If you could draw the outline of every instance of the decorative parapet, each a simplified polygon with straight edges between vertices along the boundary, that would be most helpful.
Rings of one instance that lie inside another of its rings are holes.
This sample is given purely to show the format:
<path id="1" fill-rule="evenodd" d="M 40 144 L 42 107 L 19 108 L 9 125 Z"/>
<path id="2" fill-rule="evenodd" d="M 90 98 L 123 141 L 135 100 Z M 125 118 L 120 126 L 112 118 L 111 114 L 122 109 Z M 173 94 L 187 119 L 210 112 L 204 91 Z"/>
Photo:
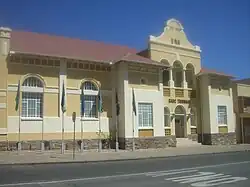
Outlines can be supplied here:
<path id="1" fill-rule="evenodd" d="M 5 27 L 0 27 L 0 38 L 10 38 L 11 36 L 11 31 L 13 31 L 9 28 Z"/>

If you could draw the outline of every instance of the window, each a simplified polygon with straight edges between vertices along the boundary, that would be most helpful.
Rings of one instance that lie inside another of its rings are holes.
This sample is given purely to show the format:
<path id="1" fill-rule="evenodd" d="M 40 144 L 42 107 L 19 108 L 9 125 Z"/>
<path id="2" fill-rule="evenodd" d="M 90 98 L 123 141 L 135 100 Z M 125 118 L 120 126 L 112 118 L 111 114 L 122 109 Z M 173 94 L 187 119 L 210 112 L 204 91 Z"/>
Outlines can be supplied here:
<path id="1" fill-rule="evenodd" d="M 139 127 L 143 128 L 148 127 L 153 127 L 153 108 L 151 103 L 139 103 L 138 105 L 138 109 L 139 123 Z"/>
<path id="2" fill-rule="evenodd" d="M 169 127 L 170 125 L 170 112 L 168 108 L 169 107 L 164 107 L 164 125 L 165 127 Z"/>
<path id="3" fill-rule="evenodd" d="M 27 92 L 23 92 L 22 95 L 22 117 L 29 118 L 42 118 L 43 114 L 42 103 L 43 105 L 43 93 L 37 93 Z"/>
<path id="4" fill-rule="evenodd" d="M 227 110 L 226 106 L 218 106 L 217 108 L 218 112 L 217 110 L 218 114 L 217 113 L 218 116 L 218 124 L 223 125 L 227 124 Z"/>
<path id="5" fill-rule="evenodd" d="M 29 77 L 23 82 L 22 87 L 25 88 L 23 92 L 22 93 L 22 107 L 21 116 L 24 118 L 42 118 L 43 116 L 43 91 L 37 88 L 42 88 L 43 86 L 43 84 L 38 78 L 34 77 Z"/>
<path id="6" fill-rule="evenodd" d="M 96 85 L 90 81 L 87 81 L 83 83 L 82 87 L 84 94 L 83 98 L 80 97 L 80 99 L 83 99 L 84 105 L 84 116 L 82 117 L 89 118 L 97 118 L 98 116 L 97 109 L 98 89 Z M 93 92 L 88 92 L 91 91 Z M 81 101 L 80 103 L 82 103 Z"/>

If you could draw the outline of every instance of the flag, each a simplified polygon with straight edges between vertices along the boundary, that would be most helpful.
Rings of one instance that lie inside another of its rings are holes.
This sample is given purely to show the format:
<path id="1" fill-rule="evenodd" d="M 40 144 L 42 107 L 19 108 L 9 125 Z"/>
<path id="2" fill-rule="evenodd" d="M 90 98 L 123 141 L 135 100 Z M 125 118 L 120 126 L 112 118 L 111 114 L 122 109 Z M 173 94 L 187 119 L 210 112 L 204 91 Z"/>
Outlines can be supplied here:
<path id="1" fill-rule="evenodd" d="M 100 113 L 103 112 L 103 108 L 102 97 L 101 92 L 99 89 L 98 98 L 98 110 Z"/>
<path id="2" fill-rule="evenodd" d="M 63 113 L 66 112 L 66 108 L 65 97 L 65 92 L 64 81 L 63 83 L 62 92 L 61 105 L 61 109 Z"/>
<path id="3" fill-rule="evenodd" d="M 84 116 L 84 106 L 85 108 L 84 103 L 85 105 L 84 100 L 84 92 L 82 87 L 81 92 L 81 116 Z"/>
<path id="4" fill-rule="evenodd" d="M 134 88 L 132 91 L 132 95 L 133 99 L 132 102 L 133 112 L 135 113 L 135 117 L 137 115 L 136 110 L 136 104 L 135 99 Z"/>
<path id="5" fill-rule="evenodd" d="M 16 96 L 15 101 L 16 103 L 15 108 L 16 112 L 19 108 L 20 94 L 20 81 L 19 79 L 18 86 L 17 93 Z"/>
<path id="6" fill-rule="evenodd" d="M 118 98 L 118 95 L 116 91 L 116 115 L 119 116 L 120 112 L 120 106 Z"/>

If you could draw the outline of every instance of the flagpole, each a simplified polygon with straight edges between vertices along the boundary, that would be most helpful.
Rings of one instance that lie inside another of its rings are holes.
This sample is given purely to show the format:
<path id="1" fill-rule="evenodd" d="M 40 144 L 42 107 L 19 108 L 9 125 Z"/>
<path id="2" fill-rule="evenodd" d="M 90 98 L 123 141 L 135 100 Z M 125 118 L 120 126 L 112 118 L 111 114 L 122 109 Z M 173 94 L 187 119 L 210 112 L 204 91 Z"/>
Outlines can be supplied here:
<path id="1" fill-rule="evenodd" d="M 135 151 L 135 146 L 134 133 L 134 120 L 135 122 L 134 117 L 134 112 L 132 112 L 132 121 L 133 119 L 132 124 L 132 151 Z"/>
<path id="2" fill-rule="evenodd" d="M 22 147 L 21 144 L 20 140 L 21 142 L 21 114 L 20 99 L 20 95 L 21 91 L 19 89 L 19 99 L 18 104 L 19 104 L 18 108 L 19 112 L 19 121 L 18 136 L 18 151 L 21 151 Z M 20 83 L 19 81 L 19 85 L 20 87 Z"/>
<path id="3" fill-rule="evenodd" d="M 100 112 L 98 112 L 99 118 L 99 139 L 98 150 L 100 153 L 102 148 L 101 137 L 101 117 Z"/>
<path id="4" fill-rule="evenodd" d="M 116 144 L 115 142 L 116 149 L 116 153 L 119 149 L 118 136 L 118 128 L 119 114 L 120 111 L 118 110 L 120 110 L 119 105 L 118 96 L 116 88 L 115 90 L 116 104 L 116 116 L 115 127 L 116 131 L 115 138 Z"/>
<path id="5" fill-rule="evenodd" d="M 64 113 L 62 113 L 62 137 L 61 150 L 62 155 L 64 152 Z"/>
<path id="6" fill-rule="evenodd" d="M 81 151 L 82 153 L 84 148 L 83 137 L 83 124 L 84 110 L 84 97 L 83 86 L 81 86 L 81 97 L 80 95 L 81 103 L 81 146 L 80 144 L 81 148 L 80 147 Z"/>
<path id="7" fill-rule="evenodd" d="M 62 89 L 61 104 L 62 114 L 61 112 L 62 116 L 62 136 L 61 149 L 61 153 L 63 154 L 65 149 L 64 142 L 64 120 L 65 116 L 64 116 L 66 111 L 65 100 L 65 86 L 63 81 Z"/>
<path id="8" fill-rule="evenodd" d="M 41 151 L 44 151 L 45 147 L 44 146 L 44 88 L 43 90 L 43 95 L 42 99 L 43 97 L 42 103 L 43 101 L 42 110 L 42 135 L 41 140 L 42 138 L 41 143 Z"/>
<path id="9" fill-rule="evenodd" d="M 134 90 L 132 87 L 132 108 L 133 106 L 132 115 L 132 149 L 134 152 L 135 148 L 135 139 L 134 130 L 135 132 L 134 128 L 135 124 L 133 123 L 135 123 L 136 109 L 136 104 L 134 92 Z"/>
<path id="10" fill-rule="evenodd" d="M 81 152 L 83 152 L 84 145 L 83 147 L 84 144 L 83 143 L 83 119 L 81 114 Z"/>
<path id="11" fill-rule="evenodd" d="M 116 116 L 116 151 L 120 150 L 119 149 L 118 136 L 118 116 Z"/>
<path id="12" fill-rule="evenodd" d="M 99 141 L 98 146 L 98 150 L 100 153 L 102 149 L 101 134 L 101 119 L 102 105 L 102 97 L 101 92 L 99 89 L 98 98 L 98 110 L 99 124 Z"/>

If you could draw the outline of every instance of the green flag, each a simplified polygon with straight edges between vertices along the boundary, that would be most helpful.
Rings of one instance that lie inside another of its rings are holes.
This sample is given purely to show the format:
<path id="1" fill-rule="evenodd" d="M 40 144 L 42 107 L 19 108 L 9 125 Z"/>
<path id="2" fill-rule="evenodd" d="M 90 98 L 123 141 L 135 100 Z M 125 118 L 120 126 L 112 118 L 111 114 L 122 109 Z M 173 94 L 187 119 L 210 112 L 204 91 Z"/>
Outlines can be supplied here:
<path id="1" fill-rule="evenodd" d="M 101 92 L 99 89 L 98 98 L 98 112 L 101 112 L 99 113 L 103 112 L 103 105 Z"/>
<path id="2" fill-rule="evenodd" d="M 64 114 L 66 112 L 66 108 L 65 97 L 65 90 L 64 83 L 63 81 L 62 92 L 61 105 L 61 109 Z"/>
<path id="3" fill-rule="evenodd" d="M 116 115 L 119 116 L 120 114 L 120 106 L 118 98 L 118 94 L 116 91 Z"/>
<path id="4" fill-rule="evenodd" d="M 20 81 L 19 79 L 18 85 L 17 94 L 16 93 L 15 103 L 16 101 L 15 108 L 16 112 L 19 108 L 20 96 Z"/>
<path id="5" fill-rule="evenodd" d="M 136 109 L 136 105 L 135 98 L 134 89 L 132 89 L 132 95 L 133 99 L 132 97 L 132 102 L 133 112 L 135 113 L 135 117 L 137 114 Z"/>

